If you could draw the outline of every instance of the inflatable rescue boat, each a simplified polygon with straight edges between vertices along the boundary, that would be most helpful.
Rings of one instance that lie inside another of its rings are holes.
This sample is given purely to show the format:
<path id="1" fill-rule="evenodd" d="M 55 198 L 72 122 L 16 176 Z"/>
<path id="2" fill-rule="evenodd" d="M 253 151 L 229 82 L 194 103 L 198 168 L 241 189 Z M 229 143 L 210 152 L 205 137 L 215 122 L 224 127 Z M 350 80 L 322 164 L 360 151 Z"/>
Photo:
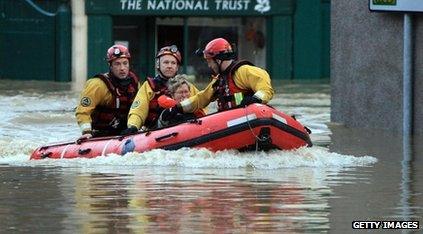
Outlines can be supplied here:
<path id="1" fill-rule="evenodd" d="M 72 158 L 91 158 L 99 156 L 104 156 L 111 153 L 123 155 L 129 152 L 143 152 L 156 149 L 174 150 L 185 147 L 206 148 L 212 151 L 218 151 L 230 149 L 236 149 L 241 151 L 256 150 L 268 150 L 272 149 L 289 150 L 312 145 L 309 135 L 309 130 L 295 119 L 269 106 L 261 104 L 253 104 L 249 106 L 212 114 L 201 118 L 189 120 L 180 124 L 150 131 L 139 132 L 132 135 L 95 138 L 88 139 L 82 142 L 70 142 L 58 143 L 39 147 L 31 154 L 31 159 L 42 159 L 49 158 L 53 159 Z"/>

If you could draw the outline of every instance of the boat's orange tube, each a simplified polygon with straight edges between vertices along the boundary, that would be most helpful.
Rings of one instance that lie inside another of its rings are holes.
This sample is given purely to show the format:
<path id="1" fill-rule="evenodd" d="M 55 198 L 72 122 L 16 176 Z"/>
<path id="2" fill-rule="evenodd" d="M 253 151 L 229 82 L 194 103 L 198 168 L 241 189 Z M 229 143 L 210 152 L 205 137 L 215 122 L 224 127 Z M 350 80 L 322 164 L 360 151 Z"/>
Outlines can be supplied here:
<path id="1" fill-rule="evenodd" d="M 204 117 L 173 126 L 123 137 L 121 136 L 98 138 L 90 139 L 79 144 L 72 142 L 59 143 L 40 147 L 32 153 L 31 159 L 56 158 L 72 158 L 83 157 L 90 158 L 105 155 L 112 153 L 123 155 L 128 152 L 143 152 L 158 148 L 170 150 L 175 150 L 184 147 L 202 147 L 214 151 L 230 149 L 246 150 L 260 148 L 265 150 L 274 148 L 284 150 L 290 150 L 305 146 L 312 146 L 311 140 L 307 131 L 303 125 L 291 117 L 271 107 L 261 104 L 253 104 L 245 108 L 240 108 L 212 114 Z"/>

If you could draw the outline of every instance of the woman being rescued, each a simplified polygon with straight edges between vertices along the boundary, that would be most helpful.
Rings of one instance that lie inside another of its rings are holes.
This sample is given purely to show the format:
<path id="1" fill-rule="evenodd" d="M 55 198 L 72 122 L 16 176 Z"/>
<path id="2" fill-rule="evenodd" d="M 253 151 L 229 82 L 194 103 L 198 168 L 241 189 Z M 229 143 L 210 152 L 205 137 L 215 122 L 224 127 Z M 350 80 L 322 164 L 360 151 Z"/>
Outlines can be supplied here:
<path id="1" fill-rule="evenodd" d="M 164 95 L 160 96 L 158 100 L 159 105 L 163 108 L 169 108 L 173 107 L 178 103 L 190 97 L 191 97 L 191 93 L 189 84 L 187 80 L 187 76 L 184 74 L 179 74 L 174 77 L 168 80 L 167 85 L 168 89 L 170 93 L 171 97 Z M 174 125 L 185 121 L 191 119 L 199 118 L 206 115 L 206 109 L 199 109 L 197 112 L 191 113 L 178 114 L 175 118 L 171 119 L 165 119 L 160 115 L 157 126 L 160 128 L 170 125 Z"/>

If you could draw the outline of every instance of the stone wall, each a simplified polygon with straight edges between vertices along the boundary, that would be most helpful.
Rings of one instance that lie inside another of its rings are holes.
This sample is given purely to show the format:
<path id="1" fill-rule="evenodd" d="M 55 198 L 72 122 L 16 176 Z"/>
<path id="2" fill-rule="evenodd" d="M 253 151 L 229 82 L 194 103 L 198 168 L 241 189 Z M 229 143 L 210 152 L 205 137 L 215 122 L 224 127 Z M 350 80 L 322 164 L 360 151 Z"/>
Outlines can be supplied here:
<path id="1" fill-rule="evenodd" d="M 337 0 L 331 2 L 331 121 L 343 124 L 348 127 L 385 129 L 398 132 L 402 131 L 403 63 L 403 14 L 388 12 L 369 12 L 369 0 Z M 423 42 L 422 38 L 423 32 L 423 13 L 413 14 L 414 46 L 415 63 L 414 72 L 414 132 L 423 134 L 423 100 L 422 84 L 423 68 Z"/>

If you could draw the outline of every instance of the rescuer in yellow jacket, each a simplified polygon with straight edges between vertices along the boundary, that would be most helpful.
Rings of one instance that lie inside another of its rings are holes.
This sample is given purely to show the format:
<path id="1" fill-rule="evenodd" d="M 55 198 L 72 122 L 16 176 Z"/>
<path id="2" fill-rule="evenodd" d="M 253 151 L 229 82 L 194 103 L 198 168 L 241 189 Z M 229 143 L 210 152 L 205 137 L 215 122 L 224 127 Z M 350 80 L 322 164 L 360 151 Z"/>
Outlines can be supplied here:
<path id="1" fill-rule="evenodd" d="M 166 109 L 162 115 L 163 120 L 171 119 L 177 114 L 182 112 L 189 113 L 194 112 L 206 106 L 212 101 L 217 101 L 218 107 L 218 111 L 222 111 L 238 107 L 244 107 L 253 103 L 266 103 L 272 99 L 274 93 L 269 75 L 265 70 L 255 66 L 250 62 L 243 60 L 236 60 L 236 55 L 228 41 L 222 38 L 217 38 L 208 43 L 202 53 L 207 62 L 209 67 L 214 74 L 211 81 L 207 87 L 196 95 L 179 103 L 176 107 Z"/>
<path id="2" fill-rule="evenodd" d="M 81 139 L 88 138 L 95 136 L 102 136 L 119 135 L 122 130 L 126 129 L 127 117 L 131 105 L 139 88 L 139 79 L 134 73 L 130 71 L 130 60 L 131 56 L 128 49 L 122 45 L 114 45 L 107 50 L 107 59 L 109 66 L 109 72 L 102 74 L 97 74 L 86 82 L 85 87 L 80 96 L 80 100 L 76 110 L 76 118 L 82 133 Z"/>
<path id="3" fill-rule="evenodd" d="M 164 109 L 158 105 L 158 98 L 162 95 L 171 96 L 167 87 L 167 81 L 176 75 L 182 62 L 182 58 L 180 53 L 175 45 L 165 46 L 159 50 L 156 56 L 156 67 L 158 74 L 153 78 L 147 78 L 140 88 L 130 109 L 128 119 L 127 126 L 128 128 L 121 133 L 124 135 L 134 133 L 138 131 L 142 127 L 151 128 L 155 128 L 160 114 Z M 190 90 L 192 91 L 193 95 L 199 92 L 197 88 L 194 85 L 190 83 Z"/>

